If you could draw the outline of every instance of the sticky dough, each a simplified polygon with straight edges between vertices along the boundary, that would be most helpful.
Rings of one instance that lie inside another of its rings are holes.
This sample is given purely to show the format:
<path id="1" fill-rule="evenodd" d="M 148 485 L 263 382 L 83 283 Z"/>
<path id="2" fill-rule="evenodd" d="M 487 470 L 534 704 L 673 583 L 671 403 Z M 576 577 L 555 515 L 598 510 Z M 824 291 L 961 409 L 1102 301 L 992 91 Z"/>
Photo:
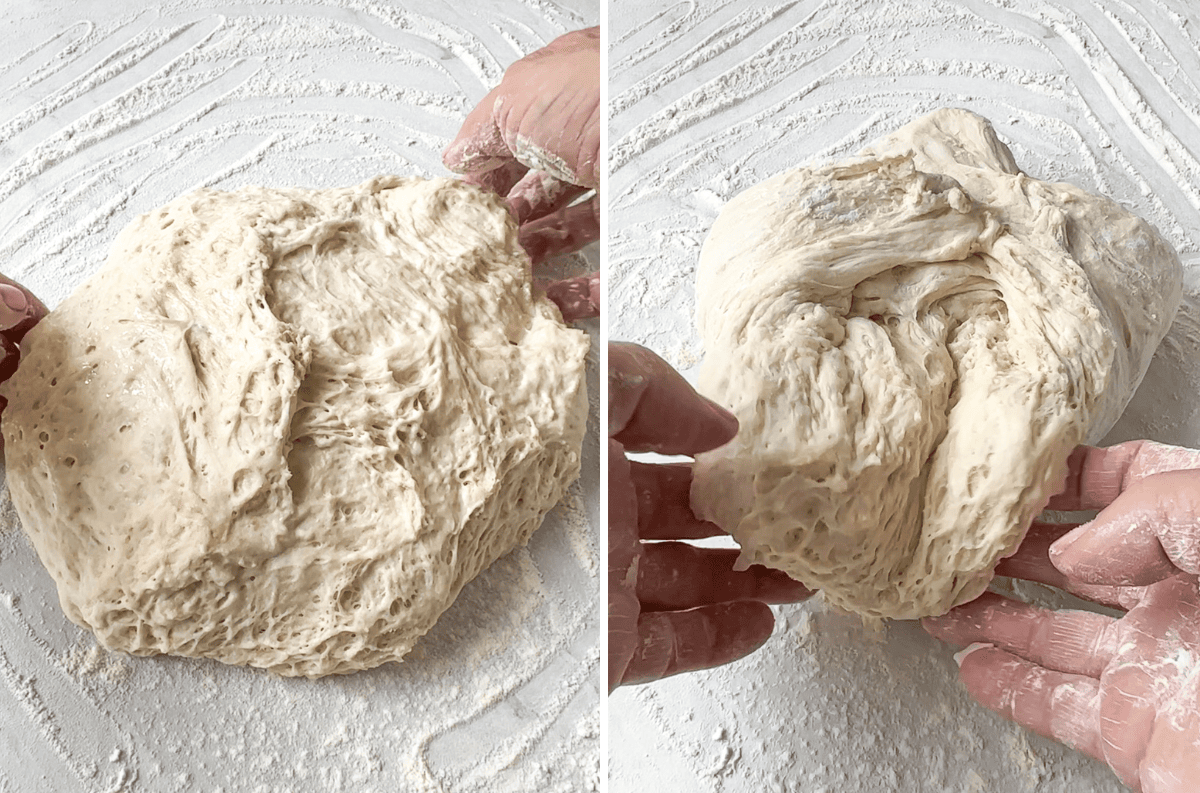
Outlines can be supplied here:
<path id="1" fill-rule="evenodd" d="M 1149 225 L 1108 199 L 1025 176 L 984 119 L 963 110 L 944 110 L 915 121 L 850 160 L 782 173 L 737 196 L 721 212 L 703 249 L 697 279 L 698 323 L 706 354 L 699 376 L 699 389 L 737 414 L 741 428 L 734 442 L 697 460 L 692 491 L 693 510 L 731 532 L 743 549 L 742 561 L 781 568 L 844 609 L 871 616 L 909 618 L 941 613 L 982 593 L 998 559 L 1014 551 L 1031 521 L 1063 480 L 1068 453 L 1079 441 L 1099 439 L 1124 411 L 1181 299 L 1182 268 L 1173 250 Z"/>
<path id="2" fill-rule="evenodd" d="M 93 631 L 104 646 L 133 653 L 199 656 L 311 677 L 363 669 L 401 658 L 482 568 L 524 542 L 578 474 L 587 409 L 584 373 L 587 335 L 564 326 L 552 303 L 531 293 L 530 265 L 500 199 L 456 181 L 384 178 L 346 189 L 199 191 L 134 221 L 117 239 L 107 264 L 29 334 L 18 373 L 2 390 L 10 402 L 3 421 L 9 486 L 23 524 L 57 586 L 66 616 Z"/>

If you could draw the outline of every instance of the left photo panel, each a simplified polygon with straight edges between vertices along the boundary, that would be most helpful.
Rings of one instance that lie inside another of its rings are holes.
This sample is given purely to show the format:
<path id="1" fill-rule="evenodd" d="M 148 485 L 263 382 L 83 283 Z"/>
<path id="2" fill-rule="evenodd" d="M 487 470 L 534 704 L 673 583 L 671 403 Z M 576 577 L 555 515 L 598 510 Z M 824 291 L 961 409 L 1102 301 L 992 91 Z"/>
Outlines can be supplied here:
<path id="1" fill-rule="evenodd" d="M 597 0 L 381 3 L 335 0 L 284 5 L 181 0 L 148 8 L 62 1 L 0 9 L 0 423 L 4 460 L 0 508 L 0 791 L 438 791 L 444 793 L 600 790 L 601 725 L 600 253 L 601 5 Z"/>

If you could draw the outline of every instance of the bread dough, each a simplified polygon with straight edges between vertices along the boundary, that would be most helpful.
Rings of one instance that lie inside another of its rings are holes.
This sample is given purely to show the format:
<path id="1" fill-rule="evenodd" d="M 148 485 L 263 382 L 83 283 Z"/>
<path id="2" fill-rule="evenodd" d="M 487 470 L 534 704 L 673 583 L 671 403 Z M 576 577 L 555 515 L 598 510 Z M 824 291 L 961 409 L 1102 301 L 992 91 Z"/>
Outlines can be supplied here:
<path id="1" fill-rule="evenodd" d="M 1067 455 L 1078 442 L 1103 437 L 1132 397 L 1181 300 L 1182 268 L 1173 250 L 1149 225 L 1106 198 L 1024 176 L 987 121 L 964 110 L 942 110 L 912 123 L 848 161 L 782 173 L 735 197 L 720 214 L 702 251 L 697 281 L 698 323 L 706 354 L 699 376 L 699 390 L 732 410 L 742 424 L 734 442 L 697 460 L 692 493 L 693 511 L 731 532 L 743 548 L 742 562 L 779 567 L 844 609 L 871 616 L 909 618 L 941 613 L 982 593 L 998 559 L 1014 551 L 1031 521 L 1062 483 Z"/>
<path id="2" fill-rule="evenodd" d="M 58 586 L 63 610 L 109 648 L 141 655 L 160 653 L 205 657 L 311 677 L 355 671 L 400 659 L 480 570 L 527 539 L 577 475 L 588 407 L 584 378 L 587 335 L 564 326 L 554 305 L 531 292 L 530 266 L 502 200 L 459 181 L 382 177 L 345 190 L 201 190 L 137 219 L 119 235 L 107 264 L 29 334 L 18 373 L 2 390 L 10 402 L 3 421 L 9 486 L 26 530 Z"/>

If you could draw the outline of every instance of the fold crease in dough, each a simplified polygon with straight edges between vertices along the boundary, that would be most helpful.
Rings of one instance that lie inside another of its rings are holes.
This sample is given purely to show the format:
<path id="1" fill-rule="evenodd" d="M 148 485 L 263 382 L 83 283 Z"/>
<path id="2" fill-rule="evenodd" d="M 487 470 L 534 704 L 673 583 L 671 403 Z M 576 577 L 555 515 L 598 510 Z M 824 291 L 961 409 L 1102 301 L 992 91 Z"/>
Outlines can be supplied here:
<path id="1" fill-rule="evenodd" d="M 741 429 L 733 443 L 697 458 L 692 495 L 693 511 L 729 531 L 743 547 L 742 564 L 761 563 L 784 570 L 842 608 L 869 616 L 909 618 L 938 614 L 983 592 L 997 560 L 1014 551 L 1031 521 L 1060 485 L 1072 447 L 1101 438 L 1125 410 L 1181 300 L 1182 267 L 1173 249 L 1151 226 L 1106 198 L 1025 176 L 987 121 L 965 110 L 942 110 L 913 122 L 847 161 L 784 172 L 735 197 L 721 212 L 701 253 L 697 284 L 699 329 L 706 353 L 699 377 L 699 390 L 736 413 Z"/>

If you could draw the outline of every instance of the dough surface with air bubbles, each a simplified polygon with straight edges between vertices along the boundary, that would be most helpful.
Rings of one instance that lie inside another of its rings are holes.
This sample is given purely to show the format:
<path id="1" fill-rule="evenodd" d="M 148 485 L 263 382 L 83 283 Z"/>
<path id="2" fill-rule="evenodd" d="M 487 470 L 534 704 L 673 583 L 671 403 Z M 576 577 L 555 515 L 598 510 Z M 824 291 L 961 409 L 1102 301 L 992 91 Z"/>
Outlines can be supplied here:
<path id="1" fill-rule="evenodd" d="M 705 352 L 698 389 L 736 413 L 741 429 L 732 444 L 697 458 L 692 491 L 693 511 L 730 532 L 743 548 L 742 562 L 771 565 L 820 590 L 834 605 L 869 616 L 907 618 L 939 614 L 982 593 L 998 560 L 1014 551 L 1031 521 L 1061 484 L 1073 446 L 1103 437 L 1132 397 L 1181 300 L 1182 269 L 1176 254 L 1153 228 L 1111 200 L 1025 176 L 987 121 L 965 110 L 942 110 L 913 122 L 847 161 L 784 172 L 737 196 L 722 210 L 700 255 L 697 320 Z"/>
<path id="2" fill-rule="evenodd" d="M 2 389 L 9 402 L 3 424 L 9 487 L 27 533 L 58 587 L 64 612 L 112 650 L 205 657 L 309 677 L 350 672 L 401 659 L 481 569 L 526 541 L 578 474 L 588 408 L 584 379 L 587 335 L 565 326 L 551 302 L 532 293 L 529 263 L 501 199 L 457 181 L 380 177 L 356 187 L 327 190 L 245 188 L 234 192 L 201 190 L 135 220 L 118 238 L 106 265 L 28 334 L 19 371 Z"/>

